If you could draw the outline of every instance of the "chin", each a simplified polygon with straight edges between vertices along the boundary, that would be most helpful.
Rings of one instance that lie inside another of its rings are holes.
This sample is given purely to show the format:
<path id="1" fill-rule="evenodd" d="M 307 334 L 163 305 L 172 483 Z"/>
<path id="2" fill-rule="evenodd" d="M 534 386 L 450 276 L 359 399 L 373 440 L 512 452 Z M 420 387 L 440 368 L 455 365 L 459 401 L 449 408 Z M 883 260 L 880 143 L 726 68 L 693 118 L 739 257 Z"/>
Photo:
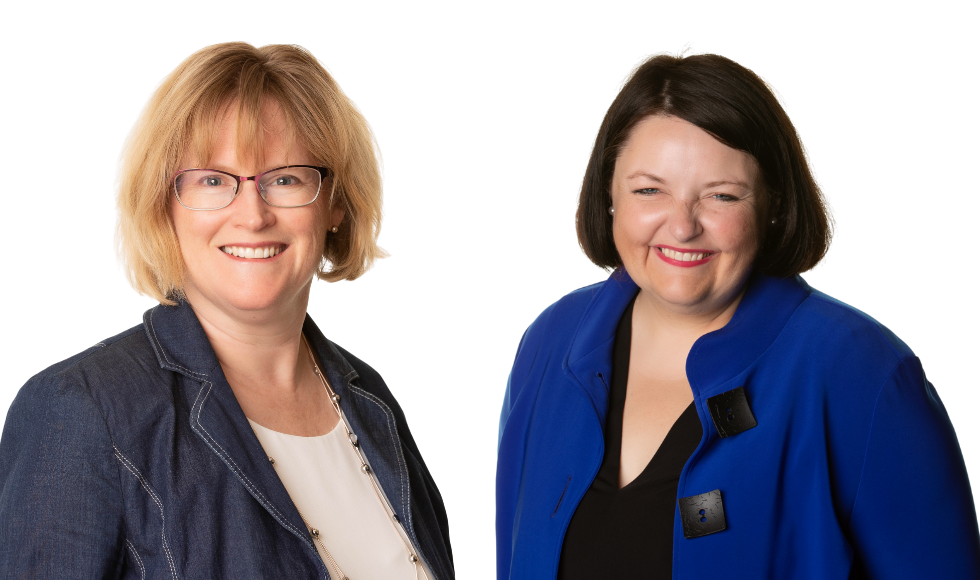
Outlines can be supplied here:
<path id="1" fill-rule="evenodd" d="M 662 300 L 675 306 L 690 309 L 695 309 L 707 305 L 711 300 L 711 296 L 706 292 L 662 292 L 658 293 Z"/>
<path id="2" fill-rule="evenodd" d="M 684 277 L 673 277 L 668 280 L 653 280 L 652 289 L 654 294 L 666 302 L 680 306 L 694 306 L 705 301 L 711 295 L 711 286 L 702 280 L 694 280 Z"/>
<path id="3" fill-rule="evenodd" d="M 271 296 L 261 293 L 244 293 L 233 297 L 226 298 L 225 302 L 237 310 L 246 311 L 262 311 L 277 307 L 282 302 L 275 296 Z"/>
<path id="4" fill-rule="evenodd" d="M 253 281 L 251 282 L 240 282 L 234 285 L 234 292 L 228 292 L 227 289 L 216 297 L 226 304 L 238 310 L 247 311 L 259 311 L 283 307 L 289 300 L 289 294 L 282 289 L 271 283 L 264 284 Z"/>

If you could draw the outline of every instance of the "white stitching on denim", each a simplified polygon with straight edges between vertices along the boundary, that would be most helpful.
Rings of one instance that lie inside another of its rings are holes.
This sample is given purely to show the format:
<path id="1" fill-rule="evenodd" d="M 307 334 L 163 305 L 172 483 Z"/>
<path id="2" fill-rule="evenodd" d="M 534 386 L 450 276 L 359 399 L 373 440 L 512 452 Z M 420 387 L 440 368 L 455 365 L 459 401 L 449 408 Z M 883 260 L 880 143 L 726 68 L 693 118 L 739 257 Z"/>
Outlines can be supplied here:
<path id="1" fill-rule="evenodd" d="M 252 495 L 265 507 L 271 510 L 279 523 L 301 537 L 309 539 L 306 534 L 301 532 L 287 521 L 285 517 L 257 488 L 237 465 L 231 457 L 213 438 L 200 422 L 200 415 L 204 402 L 210 392 L 212 385 L 210 381 L 203 381 L 207 385 L 204 400 L 200 399 L 201 393 L 205 391 L 203 387 L 196 398 L 194 405 L 197 409 L 196 417 L 194 417 L 196 423 L 207 437 L 205 441 L 211 449 L 232 466 L 233 471 L 243 482 Z"/>
<path id="2" fill-rule="evenodd" d="M 134 555 L 136 563 L 139 567 L 141 574 L 141 579 L 145 580 L 146 576 L 145 569 L 142 560 L 137 551 L 131 542 L 127 539 L 125 542 Z"/>
<path id="3" fill-rule="evenodd" d="M 161 531 L 162 545 L 170 567 L 174 580 L 178 578 L 174 559 L 171 553 L 166 538 L 165 525 L 165 514 L 163 504 L 159 497 L 135 466 L 121 452 L 114 444 L 113 447 L 115 456 L 123 465 L 123 466 L 135 476 L 151 498 L 157 505 L 161 513 L 162 522 Z"/>
<path id="4" fill-rule="evenodd" d="M 202 377 L 206 377 L 209 375 L 193 371 L 175 363 L 170 360 L 156 333 L 152 318 L 156 307 L 148 311 L 148 322 L 155 341 L 161 354 L 162 354 L 167 363 L 188 373 Z"/>
<path id="5" fill-rule="evenodd" d="M 406 485 L 409 478 L 407 466 L 402 452 L 400 440 L 392 429 L 392 427 L 395 423 L 394 415 L 384 402 L 372 394 L 348 382 L 348 387 L 353 392 L 358 391 L 366 398 L 380 407 L 389 419 L 388 424 L 389 432 L 396 450 L 396 454 L 399 461 L 399 468 L 404 473 L 401 479 L 402 495 L 402 504 L 405 508 L 409 527 L 408 528 L 414 537 L 414 527 L 410 505 L 410 488 Z M 419 539 L 415 538 L 417 544 Z"/>

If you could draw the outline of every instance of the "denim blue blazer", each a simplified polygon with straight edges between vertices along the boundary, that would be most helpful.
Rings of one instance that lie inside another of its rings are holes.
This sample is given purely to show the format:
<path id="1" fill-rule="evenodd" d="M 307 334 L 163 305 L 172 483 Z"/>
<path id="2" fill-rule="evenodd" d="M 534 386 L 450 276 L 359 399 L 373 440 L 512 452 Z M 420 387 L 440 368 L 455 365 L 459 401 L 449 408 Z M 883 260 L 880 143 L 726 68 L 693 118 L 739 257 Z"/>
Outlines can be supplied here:
<path id="1" fill-rule="evenodd" d="M 754 274 L 732 320 L 725 327 L 700 337 L 689 353 L 685 368 L 703 430 L 702 440 L 680 473 L 675 512 L 672 577 L 677 580 L 731 578 L 784 580 L 980 578 L 980 544 L 975 507 L 960 449 L 945 409 L 910 349 L 877 321 L 810 288 L 801 278 L 779 279 Z M 497 472 L 497 561 L 499 579 L 555 579 L 566 526 L 602 464 L 614 334 L 622 313 L 639 288 L 620 270 L 605 282 L 573 292 L 545 310 L 523 335 L 510 378 L 502 411 Z"/>
<path id="2" fill-rule="evenodd" d="M 182 303 L 174 307 L 158 306 L 146 312 L 143 323 L 37 374 L 21 389 L 9 411 L 0 441 L 0 578 L 104 578 L 161 579 L 330 578 L 301 517 L 261 447 L 224 376 L 208 340 L 190 305 Z M 370 367 L 325 338 L 308 316 L 302 329 L 322 363 L 323 369 L 384 491 L 413 544 L 439 580 L 453 579 L 454 573 L 445 508 L 439 492 L 417 449 L 403 414 L 380 376 Z"/>

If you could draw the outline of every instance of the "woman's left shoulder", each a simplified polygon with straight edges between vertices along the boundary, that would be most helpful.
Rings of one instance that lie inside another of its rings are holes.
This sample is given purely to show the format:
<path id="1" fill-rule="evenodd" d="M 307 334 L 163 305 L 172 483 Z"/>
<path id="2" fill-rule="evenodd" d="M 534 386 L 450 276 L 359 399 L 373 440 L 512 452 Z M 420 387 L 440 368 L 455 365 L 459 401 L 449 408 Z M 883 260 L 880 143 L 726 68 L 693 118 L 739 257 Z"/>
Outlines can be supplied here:
<path id="1" fill-rule="evenodd" d="M 910 347 L 886 326 L 870 315 L 855 307 L 845 303 L 807 285 L 809 294 L 791 320 L 792 325 L 823 345 L 847 350 L 872 351 L 897 361 L 915 357 Z"/>
<path id="2" fill-rule="evenodd" d="M 386 383 L 380 373 L 367 363 L 334 342 L 332 345 L 348 364 L 349 363 L 357 377 L 354 380 L 359 388 L 365 390 L 390 404 L 397 404 Z"/>

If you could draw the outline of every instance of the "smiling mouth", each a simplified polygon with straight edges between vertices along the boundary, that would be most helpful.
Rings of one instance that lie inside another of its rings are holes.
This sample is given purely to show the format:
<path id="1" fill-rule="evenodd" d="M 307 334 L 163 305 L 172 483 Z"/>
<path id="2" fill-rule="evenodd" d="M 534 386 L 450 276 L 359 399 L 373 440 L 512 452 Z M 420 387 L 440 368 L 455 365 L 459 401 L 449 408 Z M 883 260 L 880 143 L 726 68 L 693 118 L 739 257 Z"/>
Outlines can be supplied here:
<path id="1" fill-rule="evenodd" d="M 684 262 L 690 262 L 699 261 L 712 255 L 714 252 L 697 251 L 695 252 L 682 252 L 663 247 L 656 247 L 664 256 L 673 260 Z"/>
<path id="2" fill-rule="evenodd" d="M 249 259 L 265 259 L 273 257 L 282 252 L 287 247 L 282 244 L 273 244 L 262 247 L 223 246 L 219 248 L 227 254 L 240 258 Z"/>

